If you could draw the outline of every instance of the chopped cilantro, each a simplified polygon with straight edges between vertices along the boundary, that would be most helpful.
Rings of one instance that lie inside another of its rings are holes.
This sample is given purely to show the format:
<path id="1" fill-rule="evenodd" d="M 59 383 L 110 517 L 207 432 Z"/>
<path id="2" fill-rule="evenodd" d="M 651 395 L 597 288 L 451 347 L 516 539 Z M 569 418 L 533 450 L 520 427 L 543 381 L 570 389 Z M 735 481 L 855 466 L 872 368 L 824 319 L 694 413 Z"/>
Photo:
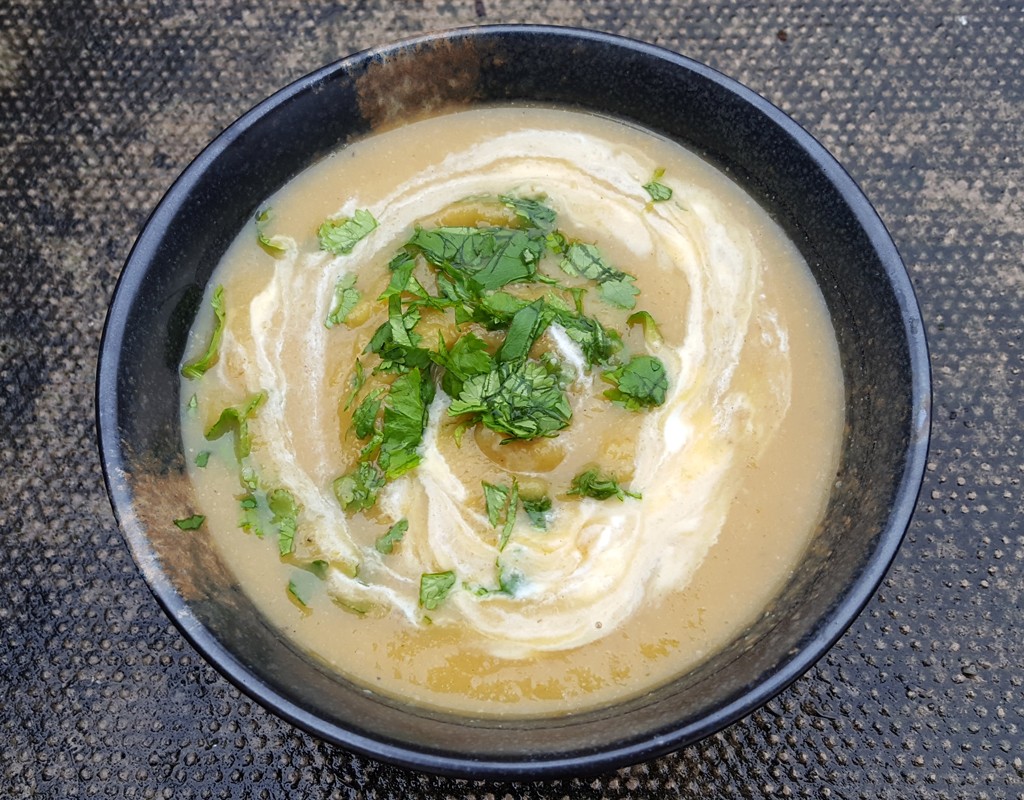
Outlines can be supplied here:
<path id="1" fill-rule="evenodd" d="M 428 610 L 434 610 L 442 603 L 456 583 L 456 574 L 451 570 L 443 572 L 422 574 L 420 580 L 419 605 Z"/>
<path id="2" fill-rule="evenodd" d="M 251 442 L 248 431 L 248 420 L 265 400 L 265 395 L 261 392 L 250 397 L 245 405 L 225 408 L 219 418 L 205 433 L 205 438 L 212 441 L 221 437 L 230 431 L 235 431 L 235 453 L 239 460 L 248 456 L 251 450 Z"/>
<path id="3" fill-rule="evenodd" d="M 660 180 L 663 176 L 665 171 L 663 168 L 657 168 L 654 173 L 651 180 L 642 186 L 651 198 L 651 202 L 662 202 L 671 199 L 673 192 L 671 188 L 661 183 Z"/>
<path id="4" fill-rule="evenodd" d="M 387 532 L 379 537 L 375 541 L 375 547 L 378 552 L 386 555 L 392 553 L 395 545 L 403 540 L 409 524 L 407 519 L 402 519 L 389 528 Z"/>
<path id="5" fill-rule="evenodd" d="M 470 414 L 489 428 L 508 435 L 505 441 L 550 436 L 567 427 L 571 419 L 572 411 L 562 383 L 561 369 L 556 365 L 530 360 L 498 363 L 486 375 L 475 375 L 465 381 L 462 391 L 447 410 L 450 415 Z"/>
<path id="6" fill-rule="evenodd" d="M 442 388 L 450 397 L 456 397 L 461 393 L 465 380 L 473 376 L 487 374 L 493 367 L 493 360 L 484 341 L 471 332 L 458 338 L 449 350 L 439 332 L 439 342 L 437 350 L 431 353 L 431 359 L 445 370 L 442 379 Z"/>
<path id="7" fill-rule="evenodd" d="M 198 468 L 205 468 L 207 465 L 211 454 L 209 450 L 204 450 L 199 452 L 196 456 L 194 462 Z"/>
<path id="8" fill-rule="evenodd" d="M 351 407 L 363 386 L 365 382 L 365 371 L 361 361 L 358 357 L 355 361 L 355 365 L 351 381 L 351 391 L 344 405 L 346 411 Z"/>
<path id="9" fill-rule="evenodd" d="M 552 508 L 552 502 L 550 497 L 545 495 L 535 498 L 523 497 L 521 500 L 523 507 L 533 527 L 542 530 L 547 530 L 548 522 L 548 515 Z"/>
<path id="10" fill-rule="evenodd" d="M 529 228 L 534 228 L 547 235 L 554 231 L 556 219 L 556 212 L 538 199 L 519 198 L 512 196 L 504 195 L 500 197 L 502 203 L 512 210 L 518 217 L 526 223 Z"/>
<path id="11" fill-rule="evenodd" d="M 502 521 L 507 514 L 509 490 L 507 487 L 490 484 L 486 482 L 482 482 L 483 489 L 485 500 L 485 505 L 489 521 L 492 527 L 497 527 Z"/>
<path id="12" fill-rule="evenodd" d="M 280 555 L 285 556 L 294 551 L 294 541 L 297 525 L 298 508 L 291 493 L 284 489 L 275 489 L 267 495 L 268 505 L 272 515 L 272 521 L 278 528 L 278 542 Z"/>
<path id="13" fill-rule="evenodd" d="M 214 365 L 218 358 L 218 351 L 225 325 L 225 310 L 223 296 L 223 286 L 219 285 L 213 291 L 210 302 L 215 316 L 215 326 L 206 350 L 202 355 L 188 362 L 182 366 L 181 372 L 183 376 L 189 379 L 196 379 L 200 377 Z"/>
<path id="14" fill-rule="evenodd" d="M 301 606 L 305 609 L 309 609 L 311 587 L 301 580 L 298 574 L 290 579 L 287 586 L 288 594 Z"/>
<path id="15" fill-rule="evenodd" d="M 513 530 L 517 514 L 519 499 L 519 488 L 517 479 L 513 478 L 511 488 L 503 485 L 494 485 L 486 482 L 482 482 L 488 519 L 492 527 L 503 526 L 499 538 L 498 549 L 503 550 L 507 544 Z"/>
<path id="16" fill-rule="evenodd" d="M 241 515 L 237 526 L 246 531 L 254 534 L 259 538 L 263 538 L 264 533 L 260 518 L 259 505 L 257 498 L 253 493 L 249 492 L 244 495 L 240 498 L 240 503 Z"/>
<path id="17" fill-rule="evenodd" d="M 268 207 L 259 212 L 255 218 L 255 224 L 257 235 L 257 240 L 262 249 L 274 257 L 279 257 L 287 252 L 288 247 L 287 242 L 280 236 L 267 237 L 265 230 L 272 218 L 272 209 Z"/>
<path id="18" fill-rule="evenodd" d="M 611 305 L 626 309 L 635 307 L 635 296 L 640 292 L 633 284 L 636 278 L 617 269 L 606 262 L 596 246 L 573 241 L 567 247 L 559 264 L 562 270 L 571 276 L 579 276 L 593 281 L 599 284 L 599 292 L 602 298 Z"/>
<path id="19" fill-rule="evenodd" d="M 668 381 L 664 365 L 658 358 L 646 355 L 633 356 L 628 363 L 602 374 L 603 379 L 612 384 L 614 388 L 604 391 L 605 397 L 630 410 L 636 411 L 646 407 L 660 406 L 665 402 L 668 385 Z"/>
<path id="20" fill-rule="evenodd" d="M 655 321 L 649 312 L 641 310 L 630 315 L 627 319 L 627 324 L 631 327 L 638 324 L 642 326 L 643 335 L 647 344 L 652 346 L 661 344 L 663 339 L 659 329 Z"/>
<path id="21" fill-rule="evenodd" d="M 534 343 L 543 331 L 547 324 L 542 318 L 543 301 L 538 300 L 518 310 L 509 323 L 505 339 L 495 356 L 497 361 L 504 362 L 525 359 Z"/>
<path id="22" fill-rule="evenodd" d="M 352 417 L 353 429 L 357 437 L 362 440 L 367 439 L 373 432 L 378 413 L 382 404 L 381 395 L 386 391 L 384 387 L 378 387 L 367 395 L 354 412 Z"/>
<path id="23" fill-rule="evenodd" d="M 333 299 L 331 308 L 324 322 L 325 327 L 331 328 L 347 321 L 349 315 L 359 302 L 361 298 L 361 294 L 355 286 L 356 282 L 356 276 L 353 272 L 339 277 L 335 286 Z"/>
<path id="24" fill-rule="evenodd" d="M 339 502 L 346 511 L 358 511 L 372 507 L 376 501 L 377 493 L 385 484 L 384 476 L 374 464 L 362 461 L 354 471 L 336 479 L 333 484 L 333 490 Z"/>
<path id="25" fill-rule="evenodd" d="M 353 217 L 339 220 L 327 220 L 319 227 L 318 236 L 321 249 L 340 255 L 349 253 L 359 241 L 364 238 L 377 227 L 377 222 L 368 210 L 362 209 L 355 211 Z"/>
<path id="26" fill-rule="evenodd" d="M 498 571 L 498 575 L 499 591 L 510 596 L 514 596 L 524 581 L 524 575 L 518 570 L 507 568 L 499 562 L 497 563 Z"/>
<path id="27" fill-rule="evenodd" d="M 421 457 L 418 451 L 427 422 L 429 402 L 433 399 L 434 387 L 428 376 L 425 380 L 419 369 L 413 369 L 407 373 L 400 375 L 391 385 L 383 414 L 383 434 L 378 461 L 386 479 L 390 480 L 406 472 L 419 464 Z"/>
<path id="28" fill-rule="evenodd" d="M 198 406 L 198 402 L 197 397 L 194 392 L 189 399 L 186 405 L 187 410 L 191 413 L 193 413 L 197 410 Z"/>
<path id="29" fill-rule="evenodd" d="M 637 499 L 641 499 L 642 495 L 622 488 L 614 477 L 606 473 L 601 472 L 598 468 L 591 468 L 573 478 L 570 490 L 565 494 L 590 497 L 599 500 L 603 500 L 614 497 L 622 501 L 628 496 Z"/>
<path id="30" fill-rule="evenodd" d="M 440 269 L 451 280 L 458 284 L 472 296 L 478 296 L 481 291 L 499 289 L 509 284 L 530 281 L 536 276 L 537 266 L 544 249 L 543 240 L 531 235 L 527 231 L 498 228 L 449 227 L 432 229 L 417 229 L 408 245 L 420 251 L 428 261 Z"/>
<path id="31" fill-rule="evenodd" d="M 196 530 L 202 526 L 205 521 L 206 517 L 199 514 L 194 514 L 186 518 L 180 519 L 176 519 L 172 522 L 180 529 L 186 531 Z"/>

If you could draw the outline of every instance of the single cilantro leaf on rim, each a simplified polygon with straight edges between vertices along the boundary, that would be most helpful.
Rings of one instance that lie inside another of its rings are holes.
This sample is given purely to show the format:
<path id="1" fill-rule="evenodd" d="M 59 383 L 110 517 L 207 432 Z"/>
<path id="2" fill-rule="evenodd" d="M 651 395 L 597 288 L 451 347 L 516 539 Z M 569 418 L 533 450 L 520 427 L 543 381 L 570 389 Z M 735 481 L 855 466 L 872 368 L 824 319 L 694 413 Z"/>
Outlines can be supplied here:
<path id="1" fill-rule="evenodd" d="M 194 514 L 186 518 L 172 520 L 175 526 L 184 531 L 189 531 L 196 530 L 202 526 L 206 518 L 204 515 Z"/>

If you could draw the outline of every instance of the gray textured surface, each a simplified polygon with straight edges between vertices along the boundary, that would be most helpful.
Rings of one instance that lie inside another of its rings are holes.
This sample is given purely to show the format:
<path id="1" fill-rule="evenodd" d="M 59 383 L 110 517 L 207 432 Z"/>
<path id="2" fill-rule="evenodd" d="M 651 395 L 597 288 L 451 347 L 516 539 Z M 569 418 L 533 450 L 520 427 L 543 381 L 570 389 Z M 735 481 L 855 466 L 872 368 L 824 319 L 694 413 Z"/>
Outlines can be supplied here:
<path id="1" fill-rule="evenodd" d="M 475 798 L 648 797 L 1024 797 L 1024 514 L 1022 434 L 1024 179 L 1024 11 L 1019 4 L 920 4 L 912 10 L 854 3 L 543 2 L 539 0 L 314 4 L 299 3 L 19 2 L 0 2 L 0 617 L 0 797 L 471 797 Z M 169 624 L 136 569 L 108 510 L 94 442 L 92 392 L 99 333 L 116 276 L 147 213 L 192 156 L 236 116 L 281 85 L 351 51 L 411 33 L 464 24 L 513 21 L 572 24 L 631 35 L 670 47 L 734 76 L 788 111 L 832 150 L 874 201 L 908 263 L 928 325 L 935 382 L 934 438 L 925 486 L 903 549 L 878 594 L 842 640 L 818 666 L 766 707 L 698 746 L 600 779 L 500 786 L 466 783 L 404 772 L 326 745 L 271 717 L 219 677 Z"/>

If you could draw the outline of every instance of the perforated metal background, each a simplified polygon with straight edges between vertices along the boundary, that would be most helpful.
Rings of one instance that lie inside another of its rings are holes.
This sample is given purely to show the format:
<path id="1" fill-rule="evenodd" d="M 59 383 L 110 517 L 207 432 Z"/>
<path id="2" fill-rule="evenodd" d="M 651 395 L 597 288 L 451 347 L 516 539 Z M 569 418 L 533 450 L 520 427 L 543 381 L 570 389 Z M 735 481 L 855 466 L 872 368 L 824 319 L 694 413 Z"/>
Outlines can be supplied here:
<path id="1" fill-rule="evenodd" d="M 1024 566 L 1022 430 L 1024 179 L 1024 9 L 1018 4 L 864 4 L 856 2 L 542 2 L 538 0 L 310 4 L 303 2 L 0 2 L 0 695 L 0 797 L 242 798 L 321 797 L 619 798 L 623 797 L 1024 798 Z M 552 22 L 625 34 L 667 46 L 734 76 L 779 105 L 824 142 L 872 198 L 908 263 L 928 325 L 935 382 L 933 446 L 924 489 L 904 547 L 876 597 L 839 644 L 817 667 L 766 707 L 696 747 L 598 779 L 511 785 L 475 784 L 405 772 L 324 744 L 269 715 L 227 683 L 192 650 L 156 605 L 116 527 L 102 486 L 93 423 L 93 381 L 100 329 L 116 276 L 147 214 L 187 162 L 236 116 L 283 84 L 352 51 L 420 31 L 483 22 Z"/>

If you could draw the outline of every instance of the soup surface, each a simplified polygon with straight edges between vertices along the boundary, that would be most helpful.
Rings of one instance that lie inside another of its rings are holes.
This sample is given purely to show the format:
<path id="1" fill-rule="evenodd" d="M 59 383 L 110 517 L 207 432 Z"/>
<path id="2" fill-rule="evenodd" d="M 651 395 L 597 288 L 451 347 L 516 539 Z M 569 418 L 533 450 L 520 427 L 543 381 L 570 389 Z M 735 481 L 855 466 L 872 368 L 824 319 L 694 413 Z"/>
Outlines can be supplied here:
<path id="1" fill-rule="evenodd" d="M 727 643 L 762 613 L 797 563 L 824 511 L 839 455 L 844 393 L 833 330 L 806 263 L 767 215 L 723 174 L 672 142 L 608 118 L 549 108 L 495 107 L 422 120 L 351 144 L 309 169 L 278 192 L 232 245 L 210 282 L 182 364 L 183 436 L 199 508 L 182 526 L 212 537 L 244 589 L 282 632 L 342 674 L 370 688 L 408 701 L 474 715 L 567 713 L 633 696 L 681 674 Z"/>

